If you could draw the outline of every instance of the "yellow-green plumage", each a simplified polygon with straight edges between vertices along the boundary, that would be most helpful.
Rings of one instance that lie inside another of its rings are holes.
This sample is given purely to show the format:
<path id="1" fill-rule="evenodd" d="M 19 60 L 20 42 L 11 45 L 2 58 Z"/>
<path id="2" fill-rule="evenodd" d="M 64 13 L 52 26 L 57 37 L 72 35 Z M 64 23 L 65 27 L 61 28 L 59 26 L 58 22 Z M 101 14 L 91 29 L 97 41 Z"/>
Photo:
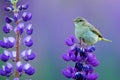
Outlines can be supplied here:
<path id="1" fill-rule="evenodd" d="M 81 39 L 82 39 L 84 43 L 88 45 L 92 45 L 96 43 L 101 40 L 107 41 L 108 42 L 112 42 L 109 40 L 104 38 L 98 30 L 99 29 L 97 29 L 86 20 L 83 18 L 77 18 L 74 20 L 75 28 L 75 35 L 78 40 Z"/>

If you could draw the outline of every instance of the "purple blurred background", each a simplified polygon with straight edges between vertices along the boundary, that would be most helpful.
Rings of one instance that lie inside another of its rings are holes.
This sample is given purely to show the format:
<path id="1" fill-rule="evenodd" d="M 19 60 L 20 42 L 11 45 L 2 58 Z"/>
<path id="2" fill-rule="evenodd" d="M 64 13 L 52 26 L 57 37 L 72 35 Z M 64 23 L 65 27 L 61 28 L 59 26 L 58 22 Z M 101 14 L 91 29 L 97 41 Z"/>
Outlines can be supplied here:
<path id="1" fill-rule="evenodd" d="M 22 4 L 27 2 L 29 4 L 29 8 L 28 11 L 32 13 L 33 17 L 30 23 L 32 23 L 34 28 L 34 33 L 32 36 L 34 40 L 34 46 L 31 48 L 36 52 L 37 56 L 36 60 L 32 61 L 31 63 L 36 69 L 36 74 L 30 78 L 34 80 L 49 80 L 47 79 L 54 80 L 68 80 L 62 75 L 61 70 L 67 66 L 68 65 L 73 65 L 71 61 L 66 64 L 65 60 L 64 62 L 61 57 L 62 53 L 67 52 L 68 47 L 64 44 L 65 39 L 71 35 L 74 35 L 74 28 L 73 19 L 80 16 L 80 17 L 84 17 L 91 23 L 99 29 L 103 35 L 105 37 L 113 41 L 111 42 L 113 43 L 101 42 L 100 42 L 95 45 L 96 47 L 96 51 L 95 53 L 97 57 L 100 61 L 100 66 L 96 68 L 96 72 L 98 72 L 100 76 L 98 80 L 118 80 L 119 78 L 120 56 L 119 45 L 120 37 L 119 39 L 120 29 L 119 31 L 120 23 L 120 0 L 20 0 Z M 0 23 L 1 28 L 5 23 L 4 18 L 4 16 L 10 14 L 4 11 L 3 11 L 2 7 L 7 4 L 4 0 L 0 0 Z"/>

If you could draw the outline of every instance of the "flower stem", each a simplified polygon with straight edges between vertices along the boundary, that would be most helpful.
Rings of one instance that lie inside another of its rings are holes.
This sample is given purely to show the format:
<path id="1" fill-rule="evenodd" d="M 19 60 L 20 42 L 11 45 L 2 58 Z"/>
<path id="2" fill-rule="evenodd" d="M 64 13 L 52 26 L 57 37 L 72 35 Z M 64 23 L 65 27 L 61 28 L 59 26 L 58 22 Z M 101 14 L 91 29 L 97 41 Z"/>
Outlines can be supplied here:
<path id="1" fill-rule="evenodd" d="M 20 35 L 19 31 L 17 29 L 16 36 L 16 64 L 19 60 L 19 47 Z M 19 73 L 16 68 L 15 77 L 18 78 L 19 78 Z M 16 25 L 20 24 L 18 23 L 20 22 L 16 22 Z"/>
<path id="2" fill-rule="evenodd" d="M 19 44 L 20 38 L 20 34 L 19 30 L 17 30 L 16 35 L 16 57 L 15 62 L 17 63 L 19 60 Z M 16 68 L 15 74 L 15 78 L 19 78 L 19 76 L 20 76 L 18 71 L 17 70 Z M 13 4 L 15 11 L 14 9 L 14 14 L 18 13 L 16 8 L 16 4 L 17 3 Z M 18 26 L 19 22 L 20 21 L 16 21 L 16 28 Z"/>

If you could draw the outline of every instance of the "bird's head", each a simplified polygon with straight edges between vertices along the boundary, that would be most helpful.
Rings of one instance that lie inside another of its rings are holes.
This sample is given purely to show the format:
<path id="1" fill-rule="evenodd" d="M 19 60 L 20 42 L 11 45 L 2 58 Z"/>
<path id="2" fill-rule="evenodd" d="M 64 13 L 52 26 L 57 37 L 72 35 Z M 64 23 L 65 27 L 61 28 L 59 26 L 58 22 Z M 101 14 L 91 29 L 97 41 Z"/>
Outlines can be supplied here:
<path id="1" fill-rule="evenodd" d="M 86 19 L 82 17 L 78 17 L 73 20 L 75 24 L 76 23 L 82 23 L 86 22 Z"/>

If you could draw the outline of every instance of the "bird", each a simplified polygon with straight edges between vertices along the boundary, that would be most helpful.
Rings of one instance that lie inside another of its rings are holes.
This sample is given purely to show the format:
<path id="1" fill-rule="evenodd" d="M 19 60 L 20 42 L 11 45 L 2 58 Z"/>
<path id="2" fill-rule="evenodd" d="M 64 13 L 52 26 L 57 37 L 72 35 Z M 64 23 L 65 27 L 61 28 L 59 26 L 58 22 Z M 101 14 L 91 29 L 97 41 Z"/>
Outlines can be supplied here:
<path id="1" fill-rule="evenodd" d="M 99 41 L 113 42 L 111 40 L 104 38 L 98 29 L 96 28 L 85 19 L 86 18 L 80 17 L 78 17 L 73 20 L 74 21 L 75 29 L 75 35 L 77 39 L 81 41 L 82 39 L 82 43 L 83 42 L 87 45 L 93 45 L 97 43 Z"/>

